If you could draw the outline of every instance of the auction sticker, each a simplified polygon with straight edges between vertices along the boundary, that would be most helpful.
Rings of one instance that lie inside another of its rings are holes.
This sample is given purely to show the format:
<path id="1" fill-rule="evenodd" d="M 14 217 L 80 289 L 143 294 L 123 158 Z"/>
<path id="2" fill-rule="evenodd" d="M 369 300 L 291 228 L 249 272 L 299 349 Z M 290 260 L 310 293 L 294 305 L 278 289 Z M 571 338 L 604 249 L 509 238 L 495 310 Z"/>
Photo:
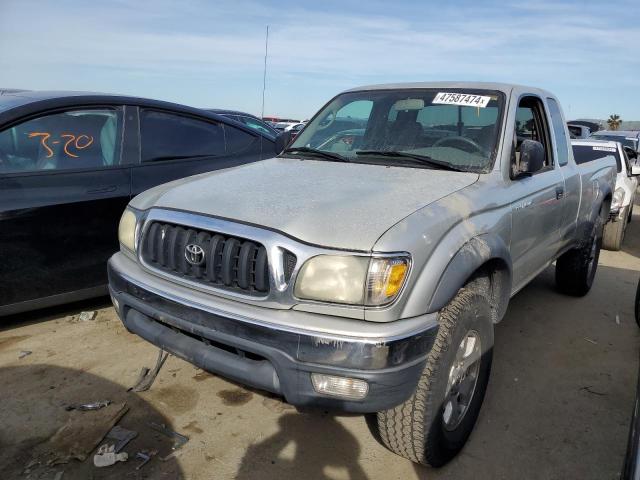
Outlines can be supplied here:
<path id="1" fill-rule="evenodd" d="M 612 152 L 614 153 L 618 150 L 614 147 L 601 147 L 595 146 L 593 147 L 592 147 L 594 151 L 601 151 Z"/>
<path id="2" fill-rule="evenodd" d="M 445 104 L 485 108 L 491 99 L 491 96 L 485 96 L 451 92 L 440 92 L 434 97 L 433 104 Z"/>

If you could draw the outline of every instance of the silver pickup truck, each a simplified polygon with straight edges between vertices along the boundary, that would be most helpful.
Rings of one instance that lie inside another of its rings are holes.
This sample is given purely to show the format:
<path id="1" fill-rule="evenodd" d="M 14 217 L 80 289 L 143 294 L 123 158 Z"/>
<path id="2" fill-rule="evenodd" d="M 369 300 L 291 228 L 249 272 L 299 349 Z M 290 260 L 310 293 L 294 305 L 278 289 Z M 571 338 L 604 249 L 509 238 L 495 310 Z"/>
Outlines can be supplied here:
<path id="1" fill-rule="evenodd" d="M 450 82 L 379 85 L 348 90 L 329 101 L 280 156 L 260 162 L 192 177 L 156 187 L 134 198 L 122 216 L 119 231 L 121 250 L 111 258 L 108 267 L 112 300 L 127 330 L 199 367 L 244 384 L 281 395 L 291 404 L 367 413 L 377 436 L 391 450 L 415 462 L 439 467 L 461 450 L 479 414 L 491 368 L 494 324 L 501 321 L 511 297 L 554 261 L 558 289 L 580 297 L 589 291 L 596 272 L 604 223 L 608 218 L 616 172 L 613 159 L 576 165 L 561 108 L 553 94 L 534 88 L 503 84 Z"/>

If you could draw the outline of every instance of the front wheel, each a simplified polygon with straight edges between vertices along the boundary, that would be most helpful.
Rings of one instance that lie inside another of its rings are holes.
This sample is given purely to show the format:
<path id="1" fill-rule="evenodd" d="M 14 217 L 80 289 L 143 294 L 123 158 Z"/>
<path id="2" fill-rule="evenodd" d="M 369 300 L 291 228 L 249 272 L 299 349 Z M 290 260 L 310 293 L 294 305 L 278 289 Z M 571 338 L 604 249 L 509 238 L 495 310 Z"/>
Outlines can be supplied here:
<path id="1" fill-rule="evenodd" d="M 603 248 L 607 250 L 618 251 L 621 249 L 625 233 L 628 220 L 628 216 L 623 214 L 623 220 L 611 221 L 605 225 L 603 237 Z"/>
<path id="2" fill-rule="evenodd" d="M 439 313 L 439 330 L 433 347 L 427 358 L 426 365 L 413 395 L 401 405 L 377 414 L 377 432 L 384 445 L 395 453 L 417 463 L 437 467 L 446 463 L 462 449 L 474 426 L 482 404 L 491 369 L 493 341 L 493 326 L 489 303 L 486 298 L 472 290 L 463 288 L 451 302 Z"/>

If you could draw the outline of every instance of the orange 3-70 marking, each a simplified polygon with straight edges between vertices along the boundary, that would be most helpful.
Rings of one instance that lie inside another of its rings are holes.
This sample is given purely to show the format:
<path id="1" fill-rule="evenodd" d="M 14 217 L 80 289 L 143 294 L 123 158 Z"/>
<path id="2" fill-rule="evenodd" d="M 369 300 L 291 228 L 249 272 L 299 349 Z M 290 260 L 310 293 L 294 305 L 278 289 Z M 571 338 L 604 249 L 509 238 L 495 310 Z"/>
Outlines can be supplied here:
<path id="1" fill-rule="evenodd" d="M 66 140 L 63 147 L 64 153 L 70 157 L 77 158 L 80 156 L 71 152 L 69 148 L 73 148 L 76 150 L 81 150 L 87 148 L 92 144 L 94 140 L 93 136 L 86 135 L 84 134 L 78 135 L 67 133 L 59 134 L 59 137 Z M 33 132 L 28 134 L 29 139 L 30 138 L 40 137 L 40 143 L 47 153 L 46 158 L 50 158 L 55 154 L 48 144 L 51 134 L 47 132 Z M 58 144 L 57 140 L 51 143 Z"/>

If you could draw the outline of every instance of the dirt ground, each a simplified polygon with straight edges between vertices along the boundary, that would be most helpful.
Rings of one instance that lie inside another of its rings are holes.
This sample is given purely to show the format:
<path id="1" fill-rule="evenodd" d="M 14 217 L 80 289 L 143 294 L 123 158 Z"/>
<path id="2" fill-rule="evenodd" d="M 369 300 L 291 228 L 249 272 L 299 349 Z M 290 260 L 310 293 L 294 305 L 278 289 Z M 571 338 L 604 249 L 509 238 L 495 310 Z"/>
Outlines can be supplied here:
<path id="1" fill-rule="evenodd" d="M 551 267 L 512 300 L 506 317 L 496 328 L 493 370 L 487 395 L 476 428 L 460 456 L 438 471 L 419 467 L 387 451 L 372 438 L 363 417 L 338 415 L 322 411 L 300 412 L 271 396 L 249 390 L 199 370 L 177 358 L 170 357 L 150 391 L 138 394 L 125 392 L 134 383 L 141 367 L 154 365 L 157 349 L 125 331 L 105 299 L 3 319 L 0 329 L 0 478 L 56 478 L 56 472 L 65 471 L 62 480 L 95 478 L 134 479 L 338 479 L 617 479 L 622 465 L 635 390 L 640 332 L 633 318 L 633 302 L 640 269 L 640 217 L 630 224 L 623 252 L 602 252 L 594 287 L 586 298 L 574 299 L 555 292 Z M 136 471 L 137 459 L 102 469 L 94 468 L 91 458 L 45 468 L 35 462 L 60 446 L 50 438 L 73 415 L 87 415 L 87 425 L 94 412 L 66 412 L 65 405 L 108 399 L 127 403 L 129 410 L 118 424 L 140 433 L 125 449 L 131 456 L 143 449 L 159 451 L 142 469 Z M 149 422 L 161 423 L 191 438 L 189 442 L 166 461 L 159 459 L 171 453 L 172 441 L 150 429 Z M 74 316 L 83 310 L 99 310 L 95 321 L 78 321 Z M 33 352 L 19 359 L 20 351 Z"/>

